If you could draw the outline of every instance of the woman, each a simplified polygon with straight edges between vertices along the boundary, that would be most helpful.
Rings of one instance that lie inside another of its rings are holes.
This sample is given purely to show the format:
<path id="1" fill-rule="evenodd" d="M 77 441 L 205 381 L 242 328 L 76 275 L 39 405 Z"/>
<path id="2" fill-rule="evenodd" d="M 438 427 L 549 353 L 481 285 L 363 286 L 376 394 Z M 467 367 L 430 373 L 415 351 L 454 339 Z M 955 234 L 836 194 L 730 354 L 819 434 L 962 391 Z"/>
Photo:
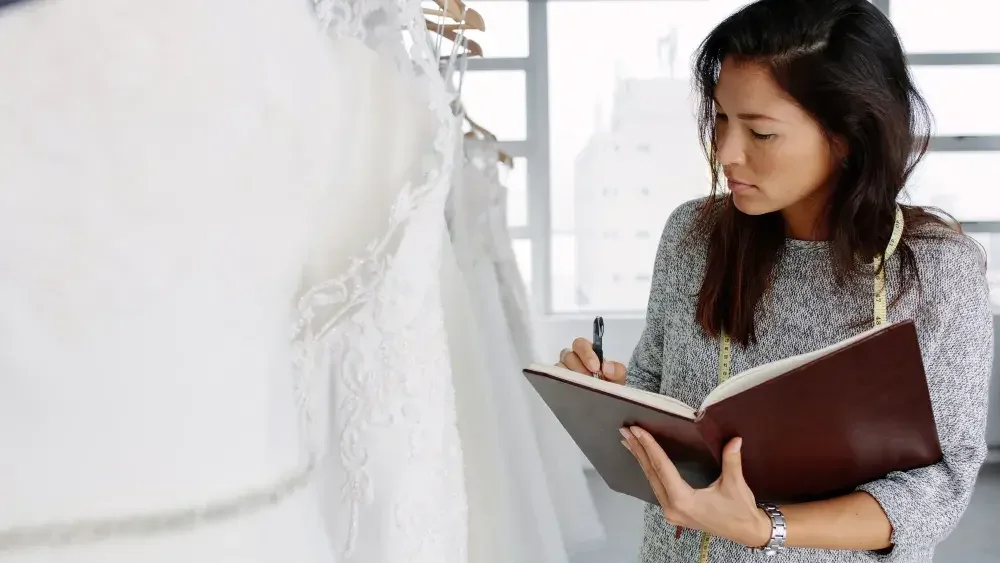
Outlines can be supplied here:
<path id="1" fill-rule="evenodd" d="M 695 61 L 702 137 L 713 173 L 713 196 L 680 206 L 669 218 L 659 246 L 645 330 L 628 367 L 611 361 L 600 367 L 589 342 L 580 338 L 559 359 L 566 367 L 697 404 L 729 373 L 826 346 L 884 321 L 877 304 L 886 305 L 888 322 L 915 319 L 944 455 L 943 461 L 931 467 L 894 473 L 839 498 L 766 510 L 759 507 L 742 476 L 738 437 L 725 448 L 721 480 L 705 490 L 693 490 L 681 479 L 663 451 L 641 428 L 623 429 L 624 442 L 643 467 L 662 507 L 647 506 L 642 562 L 759 561 L 779 550 L 786 562 L 930 562 L 936 545 L 956 526 L 969 501 L 978 470 L 984 460 L 987 389 L 992 360 L 992 321 L 983 254 L 976 244 L 924 209 L 896 204 L 908 177 L 927 146 L 929 114 L 909 75 L 901 46 L 889 20 L 866 0 L 760 0 L 723 21 L 702 44 Z M 731 367 L 719 370 L 720 340 L 732 340 Z M 890 243 L 895 228 L 903 233 L 898 245 Z M 787 524 L 787 540 L 781 539 L 781 520 Z M 876 291 L 878 279 L 886 280 L 885 292 Z M 718 194 L 723 176 L 729 191 Z M 885 252 L 884 269 L 875 267 Z"/>

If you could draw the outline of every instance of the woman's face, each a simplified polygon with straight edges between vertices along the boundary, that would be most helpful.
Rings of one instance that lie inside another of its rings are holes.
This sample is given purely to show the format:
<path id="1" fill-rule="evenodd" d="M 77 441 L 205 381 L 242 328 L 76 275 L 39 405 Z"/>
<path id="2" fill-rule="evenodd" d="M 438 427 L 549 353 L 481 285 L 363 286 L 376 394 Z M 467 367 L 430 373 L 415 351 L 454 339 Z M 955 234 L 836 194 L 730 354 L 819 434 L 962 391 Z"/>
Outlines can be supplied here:
<path id="1" fill-rule="evenodd" d="M 780 210 L 788 221 L 797 209 L 808 210 L 814 221 L 825 203 L 827 189 L 834 165 L 831 146 L 819 125 L 779 87 L 765 67 L 750 63 L 739 63 L 727 58 L 723 62 L 715 93 L 717 158 L 722 167 L 737 208 L 745 214 L 759 215 Z"/>

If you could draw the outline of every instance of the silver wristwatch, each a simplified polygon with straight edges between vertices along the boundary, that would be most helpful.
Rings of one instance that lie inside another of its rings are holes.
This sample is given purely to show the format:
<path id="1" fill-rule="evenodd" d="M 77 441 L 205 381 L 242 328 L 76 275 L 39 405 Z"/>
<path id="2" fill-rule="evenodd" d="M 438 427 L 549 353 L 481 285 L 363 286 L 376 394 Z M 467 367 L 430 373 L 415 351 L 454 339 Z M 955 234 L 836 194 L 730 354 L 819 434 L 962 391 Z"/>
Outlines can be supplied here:
<path id="1" fill-rule="evenodd" d="M 772 526 L 770 538 L 767 544 L 762 547 L 753 549 L 756 551 L 761 552 L 766 556 L 770 557 L 776 555 L 785 548 L 787 533 L 786 521 L 782 513 L 778 507 L 772 504 L 761 503 L 757 506 L 770 518 Z"/>

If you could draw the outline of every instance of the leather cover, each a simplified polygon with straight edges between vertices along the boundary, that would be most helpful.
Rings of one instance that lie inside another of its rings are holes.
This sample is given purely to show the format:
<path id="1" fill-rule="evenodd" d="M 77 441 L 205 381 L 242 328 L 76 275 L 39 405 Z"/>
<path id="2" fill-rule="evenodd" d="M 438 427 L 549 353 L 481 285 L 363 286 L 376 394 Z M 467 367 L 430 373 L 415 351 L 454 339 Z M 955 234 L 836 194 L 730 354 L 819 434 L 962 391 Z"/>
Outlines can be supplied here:
<path id="1" fill-rule="evenodd" d="M 650 431 L 675 463 L 682 475 L 692 486 L 706 487 L 719 476 L 719 466 L 714 456 L 708 449 L 694 421 L 668 414 L 624 398 L 572 383 L 541 372 L 523 370 L 526 376 L 609 487 L 613 490 L 653 503 L 658 502 L 640 467 L 631 454 L 621 444 L 620 427 L 635 425 Z"/>
<path id="2" fill-rule="evenodd" d="M 852 491 L 855 487 L 897 470 L 902 471 L 933 464 L 943 459 L 915 329 L 911 320 L 887 328 L 851 345 L 708 407 L 695 422 L 528 369 L 524 373 L 612 490 L 650 502 L 657 502 L 638 464 L 621 445 L 620 427 L 635 424 L 652 433 L 692 487 L 705 487 L 718 477 L 722 449 L 729 439 L 742 436 L 744 475 L 759 502 L 788 503 L 827 498 Z"/>

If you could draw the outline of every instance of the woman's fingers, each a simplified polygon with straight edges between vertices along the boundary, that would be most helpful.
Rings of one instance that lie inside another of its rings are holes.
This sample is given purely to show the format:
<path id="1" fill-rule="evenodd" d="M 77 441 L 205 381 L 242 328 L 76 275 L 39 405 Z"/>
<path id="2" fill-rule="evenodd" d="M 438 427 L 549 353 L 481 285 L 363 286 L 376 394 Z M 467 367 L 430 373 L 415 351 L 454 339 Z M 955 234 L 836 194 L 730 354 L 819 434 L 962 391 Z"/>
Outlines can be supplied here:
<path id="1" fill-rule="evenodd" d="M 569 349 L 564 349 L 560 355 L 560 362 L 565 368 L 575 372 L 590 375 L 592 372 L 586 368 L 576 353 Z"/>
<path id="2" fill-rule="evenodd" d="M 640 465 L 658 501 L 664 509 L 669 506 L 670 499 L 664 486 L 649 460 L 648 455 L 640 441 L 634 435 L 628 428 L 623 428 L 619 430 L 623 436 L 626 447 L 632 454 Z"/>
<path id="3" fill-rule="evenodd" d="M 558 365 L 576 372 L 589 375 L 600 374 L 603 379 L 620 384 L 625 384 L 627 370 L 626 366 L 619 362 L 607 360 L 602 365 L 590 341 L 584 338 L 576 338 L 572 344 L 572 348 L 564 349 L 560 352 Z"/>
<path id="4" fill-rule="evenodd" d="M 645 463 L 651 467 L 662 484 L 668 496 L 678 497 L 691 492 L 690 487 L 682 477 L 676 467 L 650 433 L 640 428 L 635 426 L 630 429 L 646 456 Z"/>
<path id="5" fill-rule="evenodd" d="M 572 346 L 572 350 L 586 368 L 586 373 L 601 373 L 602 367 L 599 359 L 593 348 L 593 344 L 588 340 L 582 337 L 574 340 Z"/>
<path id="6" fill-rule="evenodd" d="M 623 384 L 625 383 L 627 370 L 624 364 L 609 360 L 604 362 L 602 370 L 602 374 L 605 379 L 614 383 Z"/>

